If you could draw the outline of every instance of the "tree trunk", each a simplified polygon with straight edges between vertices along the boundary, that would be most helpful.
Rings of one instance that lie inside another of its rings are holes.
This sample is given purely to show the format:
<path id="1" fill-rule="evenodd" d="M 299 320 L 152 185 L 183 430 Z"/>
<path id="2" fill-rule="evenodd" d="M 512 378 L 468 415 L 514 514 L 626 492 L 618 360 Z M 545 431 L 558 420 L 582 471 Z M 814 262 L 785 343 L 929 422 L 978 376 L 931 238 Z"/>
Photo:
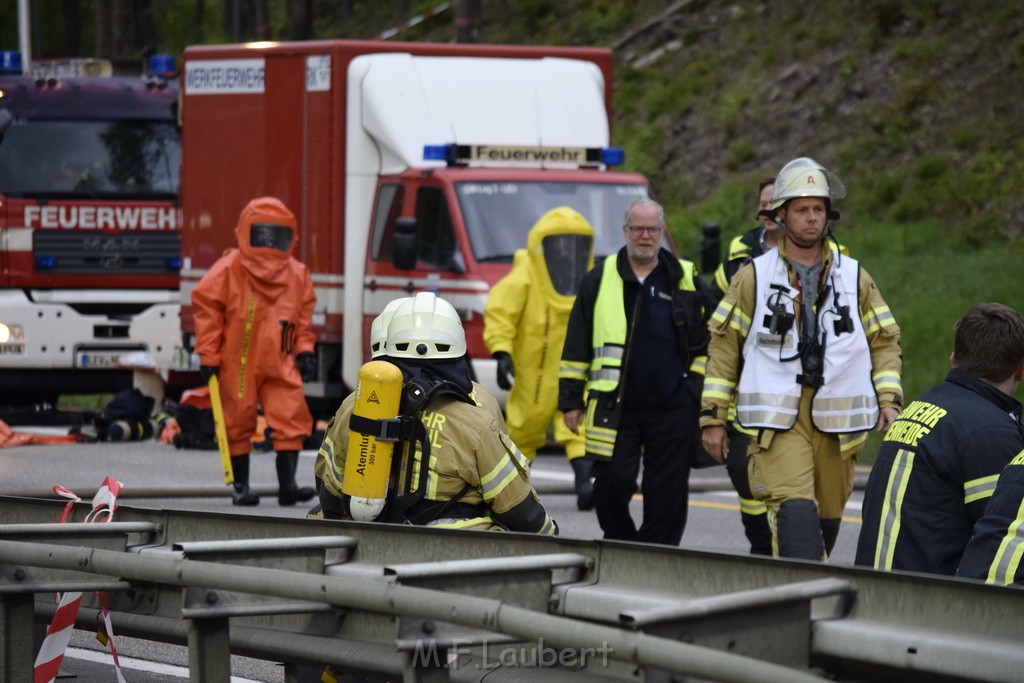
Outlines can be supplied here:
<path id="1" fill-rule="evenodd" d="M 113 53 L 112 10 L 111 0 L 95 0 L 94 11 L 95 15 L 95 56 L 102 58 L 111 58 Z"/>
<path id="2" fill-rule="evenodd" d="M 302 40 L 309 39 L 312 35 L 313 13 L 312 0 L 290 0 L 287 4 L 287 8 L 289 20 L 288 37 L 293 40 Z"/>
<path id="3" fill-rule="evenodd" d="M 82 31 L 79 0 L 62 0 L 62 43 L 63 49 L 67 57 L 76 57 L 81 56 Z"/>

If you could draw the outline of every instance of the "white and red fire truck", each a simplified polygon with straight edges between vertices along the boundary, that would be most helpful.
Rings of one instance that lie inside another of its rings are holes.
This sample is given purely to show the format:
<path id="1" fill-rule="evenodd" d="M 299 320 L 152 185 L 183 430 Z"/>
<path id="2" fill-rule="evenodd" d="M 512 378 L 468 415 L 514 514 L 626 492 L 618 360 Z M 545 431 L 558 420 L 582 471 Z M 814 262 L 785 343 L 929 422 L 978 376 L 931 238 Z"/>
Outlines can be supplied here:
<path id="1" fill-rule="evenodd" d="M 240 209 L 253 197 L 272 194 L 286 203 L 300 219 L 300 242 L 295 255 L 311 268 L 318 301 L 315 319 L 321 377 L 306 387 L 307 397 L 335 406 L 367 358 L 370 321 L 394 298 L 430 289 L 449 299 L 462 315 L 478 379 L 496 392 L 494 364 L 482 343 L 482 312 L 490 286 L 509 270 L 515 250 L 526 246 L 527 233 L 544 212 L 564 204 L 581 212 L 595 228 L 597 255 L 613 254 L 622 244 L 621 225 L 628 202 L 650 192 L 643 176 L 609 169 L 622 154 L 609 146 L 612 87 L 612 54 L 607 49 L 330 41 L 188 47 L 184 53 L 183 76 L 182 256 L 182 321 L 186 339 L 193 332 L 190 299 L 193 286 L 225 249 L 235 245 L 234 229 Z"/>
<path id="2" fill-rule="evenodd" d="M 178 282 L 180 263 L 180 212 L 178 194 L 181 148 L 176 114 L 177 86 L 160 77 L 21 76 L 20 62 L 6 53 L 0 61 L 0 111 L 0 394 L 0 404 L 53 398 L 62 393 L 108 391 L 132 385 L 132 374 L 118 365 L 127 354 L 140 354 L 155 364 L 170 365 L 180 337 Z"/>

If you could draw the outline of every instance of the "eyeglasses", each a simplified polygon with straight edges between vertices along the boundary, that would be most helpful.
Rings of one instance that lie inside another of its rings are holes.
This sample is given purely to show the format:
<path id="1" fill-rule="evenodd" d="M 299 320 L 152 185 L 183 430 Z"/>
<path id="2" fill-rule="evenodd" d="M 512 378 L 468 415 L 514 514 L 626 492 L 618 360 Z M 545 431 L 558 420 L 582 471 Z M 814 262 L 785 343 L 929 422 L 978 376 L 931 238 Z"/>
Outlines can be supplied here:
<path id="1" fill-rule="evenodd" d="M 652 236 L 656 236 L 661 233 L 663 228 L 660 226 L 642 226 L 626 225 L 631 234 L 638 235 L 646 234 Z"/>

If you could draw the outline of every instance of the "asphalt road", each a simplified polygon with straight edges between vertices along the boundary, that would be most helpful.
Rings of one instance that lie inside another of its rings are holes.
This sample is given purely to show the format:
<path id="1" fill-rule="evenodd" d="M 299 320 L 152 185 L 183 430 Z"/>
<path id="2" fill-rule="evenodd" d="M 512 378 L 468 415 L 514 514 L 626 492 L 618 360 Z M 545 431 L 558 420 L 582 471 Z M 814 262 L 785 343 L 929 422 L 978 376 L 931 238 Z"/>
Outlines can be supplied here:
<path id="1" fill-rule="evenodd" d="M 89 501 L 105 476 L 112 476 L 124 484 L 120 504 L 134 507 L 205 510 L 239 513 L 258 517 L 262 515 L 304 517 L 309 505 L 282 507 L 277 504 L 274 453 L 256 453 L 252 460 L 252 483 L 263 498 L 258 507 L 242 508 L 231 505 L 230 489 L 223 484 L 216 451 L 179 450 L 154 441 L 50 446 L 36 445 L 0 449 L 0 494 L 53 498 L 52 487 L 57 483 Z M 721 466 L 692 473 L 688 524 L 680 547 L 741 555 L 749 551 L 742 529 L 737 498 Z M 577 511 L 571 469 L 562 454 L 541 452 L 533 466 L 532 478 L 550 514 L 558 521 L 562 535 L 573 538 L 590 539 L 602 537 L 594 513 Z M 126 678 L 134 683 L 188 680 L 187 651 L 181 647 L 122 639 L 117 642 Z M 61 672 L 84 682 L 113 680 L 109 655 L 103 652 L 93 633 L 76 631 Z M 831 563 L 852 564 L 859 529 L 861 492 L 856 490 L 849 503 Z M 274 663 L 234 658 L 232 669 L 236 681 L 284 681 L 283 667 Z M 314 451 L 301 452 L 299 471 L 299 485 L 313 485 Z M 59 433 L 61 428 L 16 427 L 16 431 Z M 638 496 L 632 504 L 634 519 L 641 519 L 641 502 Z"/>

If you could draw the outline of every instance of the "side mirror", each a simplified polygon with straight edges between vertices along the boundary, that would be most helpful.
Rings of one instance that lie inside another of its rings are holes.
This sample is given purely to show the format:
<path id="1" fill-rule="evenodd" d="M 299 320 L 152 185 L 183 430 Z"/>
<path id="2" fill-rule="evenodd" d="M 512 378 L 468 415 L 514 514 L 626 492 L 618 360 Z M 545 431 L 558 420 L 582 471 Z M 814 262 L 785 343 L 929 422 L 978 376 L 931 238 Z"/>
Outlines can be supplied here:
<path id="1" fill-rule="evenodd" d="M 399 270 L 412 270 L 416 267 L 417 255 L 417 223 L 415 218 L 401 217 L 396 220 L 392 259 L 394 267 Z"/>
<path id="2" fill-rule="evenodd" d="M 465 263 L 461 253 L 456 247 L 449 263 L 449 270 L 458 274 L 464 274 L 466 271 Z"/>

